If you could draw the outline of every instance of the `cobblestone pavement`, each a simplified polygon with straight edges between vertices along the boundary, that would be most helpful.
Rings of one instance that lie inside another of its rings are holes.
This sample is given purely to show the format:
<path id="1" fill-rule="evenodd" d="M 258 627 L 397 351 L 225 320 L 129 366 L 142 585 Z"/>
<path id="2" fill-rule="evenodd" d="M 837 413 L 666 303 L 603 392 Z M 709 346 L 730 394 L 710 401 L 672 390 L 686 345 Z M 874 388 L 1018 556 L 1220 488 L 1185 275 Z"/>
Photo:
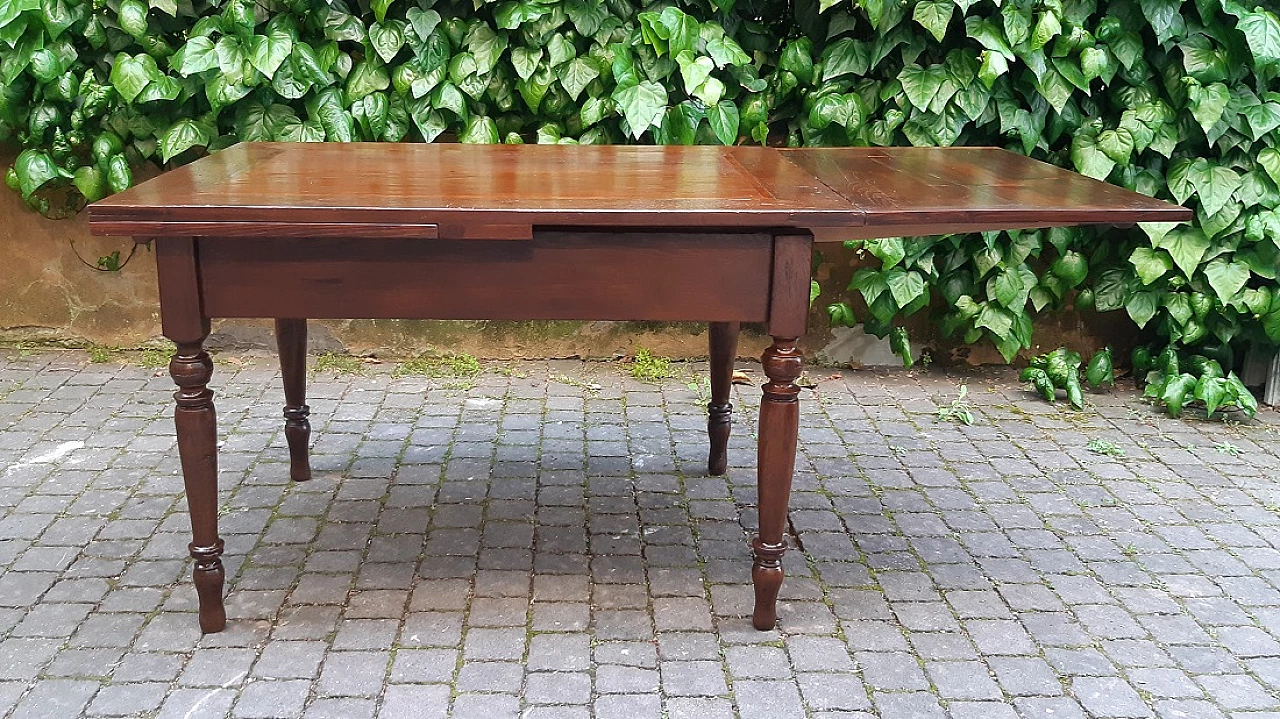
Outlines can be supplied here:
<path id="1" fill-rule="evenodd" d="M 687 376 L 655 385 L 634 382 L 618 365 L 565 362 L 490 365 L 472 390 L 371 366 L 361 376 L 321 373 L 312 380 L 315 480 L 288 482 L 278 375 L 267 357 L 219 360 L 215 373 L 222 442 L 222 530 L 227 546 L 229 628 L 219 635 L 199 636 L 185 550 L 188 527 L 171 427 L 170 380 L 134 365 L 87 363 L 82 352 L 1 353 L 0 409 L 0 716 L 611 718 L 949 717 L 953 719 L 1116 717 L 1280 718 L 1280 417 L 1268 410 L 1249 426 L 1155 418 L 1130 390 L 1089 397 L 1096 407 L 1078 414 L 1033 399 L 1007 371 L 969 374 L 811 371 L 819 386 L 803 395 L 801 451 L 791 517 L 803 551 L 789 552 L 780 631 L 752 631 L 746 533 L 754 522 L 754 415 L 759 390 L 742 386 L 728 479 L 705 477 L 704 415 Z M 967 380 L 974 424 L 935 421 Z M 1122 458 L 1085 449 L 1094 439 L 1115 443 Z"/>

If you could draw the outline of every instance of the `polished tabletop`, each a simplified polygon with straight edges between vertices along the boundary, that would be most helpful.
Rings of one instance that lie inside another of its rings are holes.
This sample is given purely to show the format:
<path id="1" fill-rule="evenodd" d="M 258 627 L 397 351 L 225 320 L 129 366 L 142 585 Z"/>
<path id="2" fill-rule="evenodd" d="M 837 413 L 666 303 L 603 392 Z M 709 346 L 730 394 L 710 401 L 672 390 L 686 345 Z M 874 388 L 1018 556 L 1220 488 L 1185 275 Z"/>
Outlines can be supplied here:
<path id="1" fill-rule="evenodd" d="M 89 222 L 96 233 L 142 236 L 280 235 L 282 224 L 305 224 L 299 236 L 385 236 L 505 239 L 529 239 L 535 227 L 801 229 L 813 231 L 819 240 L 847 237 L 851 228 L 865 227 L 862 235 L 921 234 L 1068 224 L 1187 220 L 1190 211 L 997 148 L 845 148 L 779 149 L 758 147 L 482 145 L 398 143 L 241 143 L 91 205 Z"/>

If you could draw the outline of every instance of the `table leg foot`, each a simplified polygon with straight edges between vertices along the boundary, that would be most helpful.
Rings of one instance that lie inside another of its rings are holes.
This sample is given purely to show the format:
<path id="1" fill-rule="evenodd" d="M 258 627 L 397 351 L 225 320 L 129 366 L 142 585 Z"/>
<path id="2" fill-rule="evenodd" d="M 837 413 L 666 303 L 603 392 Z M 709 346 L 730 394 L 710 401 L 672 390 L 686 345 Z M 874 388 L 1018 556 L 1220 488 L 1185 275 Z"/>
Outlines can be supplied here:
<path id="1" fill-rule="evenodd" d="M 290 455 L 290 476 L 293 481 L 307 481 L 313 477 L 309 461 L 309 444 L 311 428 L 309 422 L 309 408 L 305 401 L 306 380 L 305 365 L 307 338 L 306 319 L 275 319 L 275 328 L 286 401 L 283 413 L 285 420 L 284 432 Z"/>
<path id="2" fill-rule="evenodd" d="M 785 543 L 771 544 L 763 543 L 758 536 L 752 543 L 754 559 L 752 571 L 752 578 L 755 594 L 755 604 L 752 621 L 754 628 L 765 632 L 772 629 L 776 626 L 776 599 L 784 578 L 782 559 L 786 550 Z"/>
<path id="3" fill-rule="evenodd" d="M 175 395 L 175 425 L 193 537 L 188 549 L 195 561 L 194 578 L 199 599 L 201 630 L 207 633 L 222 631 L 226 622 L 222 595 L 224 572 L 220 558 L 223 551 L 223 541 L 218 537 L 217 520 L 217 458 L 216 415 L 212 392 L 207 386 L 212 373 L 213 362 L 202 347 L 199 341 L 179 343 L 177 351 L 170 363 L 170 374 L 179 388 Z"/>
<path id="4" fill-rule="evenodd" d="M 709 328 L 711 397 L 708 406 L 708 432 L 710 449 L 708 463 L 708 473 L 713 476 L 723 475 L 727 470 L 727 448 L 732 426 L 732 404 L 728 401 L 731 392 L 733 364 L 736 354 L 740 324 L 735 322 L 712 322 Z"/>
<path id="5" fill-rule="evenodd" d="M 763 387 L 759 427 L 758 481 L 759 535 L 753 543 L 754 559 L 752 575 L 756 596 L 753 624 L 759 630 L 772 629 L 776 622 L 776 598 L 783 579 L 782 558 L 786 549 L 783 537 L 796 454 L 799 416 L 799 388 L 795 383 L 803 369 L 802 355 L 796 347 L 796 337 L 775 337 L 772 345 L 762 354 L 762 364 L 769 381 Z"/>
<path id="6" fill-rule="evenodd" d="M 219 539 L 211 546 L 197 546 L 194 542 L 189 545 L 189 553 L 195 561 L 193 576 L 199 601 L 199 623 L 203 633 L 218 633 L 226 627 L 226 614 L 223 599 L 223 592 L 225 573 L 220 558 L 224 548 L 223 540 Z"/>

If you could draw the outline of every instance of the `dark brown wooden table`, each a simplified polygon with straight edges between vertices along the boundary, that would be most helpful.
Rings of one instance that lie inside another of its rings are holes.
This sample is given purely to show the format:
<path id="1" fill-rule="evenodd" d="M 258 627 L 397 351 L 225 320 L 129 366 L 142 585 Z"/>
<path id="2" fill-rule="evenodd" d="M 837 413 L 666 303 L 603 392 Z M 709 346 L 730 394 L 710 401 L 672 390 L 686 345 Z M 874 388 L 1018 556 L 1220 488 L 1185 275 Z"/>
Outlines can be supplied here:
<path id="1" fill-rule="evenodd" d="M 92 205 L 89 224 L 94 234 L 125 235 L 156 244 L 163 334 L 178 346 L 169 368 L 176 386 L 176 430 L 193 534 L 190 546 L 203 632 L 224 629 L 222 541 L 217 532 L 217 440 L 209 355 L 203 349 L 212 318 L 274 317 L 286 398 L 285 431 L 294 481 L 310 479 L 308 409 L 305 399 L 306 318 L 655 320 L 709 322 L 712 392 L 709 407 L 709 473 L 723 474 L 730 428 L 730 380 L 741 322 L 764 323 L 773 342 L 760 359 L 769 382 L 763 385 L 758 444 L 759 534 L 753 541 L 756 628 L 775 626 L 787 508 L 796 451 L 802 357 L 795 344 L 806 330 L 812 244 L 817 241 L 1096 223 L 1188 220 L 1190 211 L 997 149 L 772 149 L 756 147 L 490 146 L 411 144 L 250 144 L 226 149 Z"/>

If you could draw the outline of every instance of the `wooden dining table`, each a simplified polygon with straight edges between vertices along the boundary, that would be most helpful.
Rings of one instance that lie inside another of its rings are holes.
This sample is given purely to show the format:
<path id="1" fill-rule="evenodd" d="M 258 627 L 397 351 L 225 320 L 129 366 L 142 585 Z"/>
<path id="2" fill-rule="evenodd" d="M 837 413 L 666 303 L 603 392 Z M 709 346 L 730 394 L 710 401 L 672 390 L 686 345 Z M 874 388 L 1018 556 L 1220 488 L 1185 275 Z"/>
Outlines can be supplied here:
<path id="1" fill-rule="evenodd" d="M 153 243 L 156 253 L 163 334 L 177 345 L 168 369 L 176 385 L 176 434 L 192 529 L 191 554 L 203 632 L 225 628 L 223 542 L 218 533 L 217 442 L 211 359 L 204 347 L 213 318 L 273 318 L 285 393 L 284 429 L 293 481 L 311 479 L 305 369 L 307 318 L 686 321 L 708 323 L 711 391 L 708 407 L 709 474 L 725 473 L 731 420 L 731 377 L 741 323 L 760 323 L 773 341 L 760 358 L 765 376 L 758 426 L 758 535 L 752 540 L 755 628 L 774 628 L 798 429 L 802 355 L 796 343 L 806 330 L 814 242 L 1053 226 L 1188 221 L 1190 211 L 1003 150 L 991 148 L 851 148 L 779 149 L 762 147 L 243 143 L 199 159 L 90 206 L 91 232 Z"/>

